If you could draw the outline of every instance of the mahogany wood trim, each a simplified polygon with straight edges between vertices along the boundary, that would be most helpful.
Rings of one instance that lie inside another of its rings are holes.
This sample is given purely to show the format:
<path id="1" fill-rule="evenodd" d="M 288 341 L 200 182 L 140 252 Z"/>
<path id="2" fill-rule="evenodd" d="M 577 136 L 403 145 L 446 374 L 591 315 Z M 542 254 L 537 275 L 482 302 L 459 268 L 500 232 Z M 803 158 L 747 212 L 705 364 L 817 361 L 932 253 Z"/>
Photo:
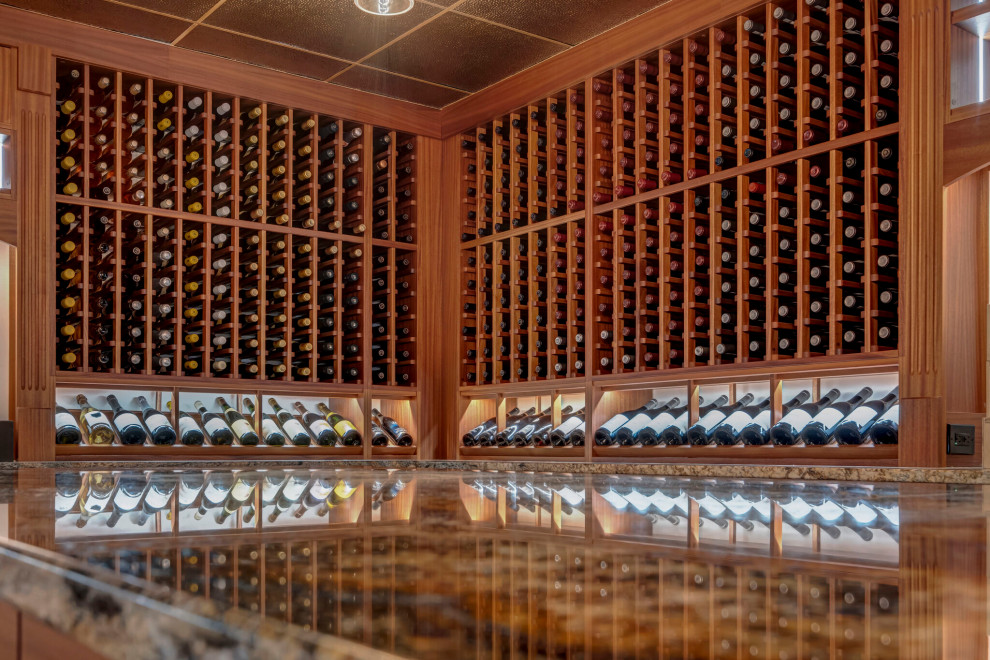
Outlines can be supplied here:
<path id="1" fill-rule="evenodd" d="M 36 43 L 18 43 L 17 47 L 19 51 L 17 86 L 20 91 L 32 92 L 44 95 L 50 95 L 53 87 L 53 67 L 51 61 L 51 51 L 47 46 Z"/>
<path id="2" fill-rule="evenodd" d="M 0 43 L 9 45 L 32 44 L 36 47 L 50 49 L 54 55 L 114 68 L 124 63 L 128 72 L 150 77 L 163 78 L 174 82 L 211 89 L 231 95 L 262 99 L 271 103 L 394 128 L 398 130 L 430 136 L 440 136 L 440 111 L 425 106 L 270 70 L 176 47 L 9 7 L 0 7 Z M 41 74 L 29 68 L 33 75 L 22 84 L 40 92 Z"/>
<path id="3" fill-rule="evenodd" d="M 445 138 L 471 128 L 492 117 L 504 114 L 556 90 L 563 89 L 618 63 L 632 60 L 663 45 L 721 21 L 727 16 L 738 14 L 765 3 L 752 0 L 695 0 L 691 2 L 669 2 L 522 72 L 447 106 L 441 111 L 442 133 Z"/>

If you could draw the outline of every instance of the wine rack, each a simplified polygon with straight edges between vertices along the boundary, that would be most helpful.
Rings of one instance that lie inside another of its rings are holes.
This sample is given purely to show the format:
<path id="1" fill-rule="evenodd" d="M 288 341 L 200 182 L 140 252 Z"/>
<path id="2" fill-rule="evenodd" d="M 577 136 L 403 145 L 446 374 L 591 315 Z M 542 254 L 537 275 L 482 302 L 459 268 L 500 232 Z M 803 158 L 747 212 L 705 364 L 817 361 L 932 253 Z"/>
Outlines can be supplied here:
<path id="1" fill-rule="evenodd" d="M 233 384 L 245 381 L 354 387 L 358 393 L 373 387 L 416 388 L 416 327 L 418 155 L 419 137 L 293 108 L 59 59 L 56 68 L 56 177 L 57 381 L 82 383 L 92 374 L 153 388 L 160 377 Z"/>
<path id="2" fill-rule="evenodd" d="M 606 71 L 552 97 L 495 119 L 460 135 L 461 173 L 463 331 L 460 376 L 463 396 L 512 395 L 511 386 L 563 378 L 559 386 L 593 388 L 675 378 L 671 370 L 691 370 L 683 378 L 741 380 L 745 373 L 767 375 L 820 368 L 846 373 L 854 362 L 884 372 L 897 363 L 898 212 L 897 31 L 896 10 L 881 17 L 876 5 L 783 2 L 761 6 Z M 565 250 L 566 274 L 554 267 Z M 568 364 L 554 347 L 560 336 Z"/>
<path id="3" fill-rule="evenodd" d="M 415 396 L 398 393 L 376 394 L 367 399 L 359 392 L 332 391 L 319 395 L 301 393 L 295 388 L 275 385 L 261 388 L 238 387 L 235 379 L 229 379 L 216 388 L 145 389 L 131 385 L 118 386 L 113 393 L 123 411 L 114 411 L 108 392 L 95 386 L 59 387 L 56 402 L 71 419 L 78 433 L 73 439 L 57 446 L 57 455 L 66 457 L 99 455 L 125 458 L 146 456 L 154 443 L 148 440 L 150 428 L 147 418 L 142 421 L 141 397 L 164 416 L 168 426 L 175 432 L 174 442 L 153 447 L 158 454 L 186 458 L 241 455 L 331 455 L 356 458 L 366 454 L 388 456 L 413 456 L 418 450 L 418 430 Z M 91 428 L 84 423 L 86 413 L 78 398 L 84 395 L 86 405 L 103 415 L 109 432 L 109 441 L 100 445 L 87 435 Z M 223 401 L 247 421 L 258 438 L 256 445 L 242 441 L 237 434 L 236 421 L 220 406 Z M 145 442 L 128 445 L 119 426 L 126 422 L 138 426 L 138 437 L 145 437 Z M 346 421 L 341 429 L 336 428 L 338 421 L 331 413 L 339 415 Z M 344 438 L 350 424 L 359 436 Z M 327 421 L 334 432 L 327 435 L 320 431 Z M 133 412 L 135 418 L 127 419 L 119 415 Z M 273 430 L 277 433 L 272 441 L 267 438 Z M 221 435 L 213 437 L 218 428 Z"/>

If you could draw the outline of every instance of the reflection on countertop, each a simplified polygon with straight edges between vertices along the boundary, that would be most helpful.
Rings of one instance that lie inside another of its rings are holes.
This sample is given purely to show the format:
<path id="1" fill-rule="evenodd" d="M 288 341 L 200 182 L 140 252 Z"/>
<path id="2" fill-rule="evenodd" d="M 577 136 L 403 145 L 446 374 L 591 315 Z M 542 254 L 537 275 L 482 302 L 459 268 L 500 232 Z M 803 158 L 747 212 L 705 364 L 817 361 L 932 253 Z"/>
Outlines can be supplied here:
<path id="1" fill-rule="evenodd" d="M 614 475 L 251 466 L 243 469 L 68 470 L 34 469 L 0 474 L 0 486 L 10 502 L 11 537 L 57 553 L 53 556 L 11 542 L 0 558 L 0 598 L 30 608 L 26 593 L 37 599 L 46 569 L 57 565 L 61 581 L 81 580 L 118 604 L 98 617 L 103 630 L 125 625 L 129 635 L 93 648 L 109 657 L 128 657 L 129 643 L 168 649 L 158 657 L 183 657 L 182 650 L 237 646 L 246 657 L 261 657 L 275 647 L 281 657 L 358 657 L 383 653 L 406 657 L 814 658 L 987 657 L 987 526 L 982 485 L 772 481 Z M 43 607 L 33 614 L 91 646 L 94 638 L 69 616 L 73 608 Z M 134 635 L 134 618 L 143 616 L 145 629 Z M 18 580 L 6 570 L 18 560 Z"/>

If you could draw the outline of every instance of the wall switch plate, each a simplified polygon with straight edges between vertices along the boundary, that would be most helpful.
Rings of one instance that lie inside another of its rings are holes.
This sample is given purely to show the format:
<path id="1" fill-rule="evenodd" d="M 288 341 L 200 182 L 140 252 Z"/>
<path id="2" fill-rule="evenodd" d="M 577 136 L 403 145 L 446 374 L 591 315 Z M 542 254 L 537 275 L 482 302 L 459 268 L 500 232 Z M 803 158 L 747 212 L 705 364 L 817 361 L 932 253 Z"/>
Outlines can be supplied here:
<path id="1" fill-rule="evenodd" d="M 975 426 L 965 425 L 949 424 L 947 432 L 947 453 L 951 455 L 973 455 L 975 451 Z"/>

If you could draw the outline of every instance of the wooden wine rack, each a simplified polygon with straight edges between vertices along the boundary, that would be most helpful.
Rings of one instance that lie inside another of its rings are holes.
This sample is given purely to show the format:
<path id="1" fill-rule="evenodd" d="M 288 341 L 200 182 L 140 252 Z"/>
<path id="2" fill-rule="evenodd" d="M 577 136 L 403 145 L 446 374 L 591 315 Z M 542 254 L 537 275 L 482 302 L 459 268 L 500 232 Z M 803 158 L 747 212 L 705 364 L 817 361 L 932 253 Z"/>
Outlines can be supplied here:
<path id="1" fill-rule="evenodd" d="M 543 380 L 545 393 L 587 384 L 590 403 L 595 388 L 700 377 L 730 380 L 789 371 L 843 370 L 870 365 L 881 374 L 896 365 L 898 353 L 898 205 L 897 21 L 879 17 L 877 5 L 783 3 L 765 5 L 713 25 L 461 135 L 463 325 L 460 379 L 464 397 L 534 393 Z M 880 53 L 878 41 L 892 40 L 893 52 Z"/>
<path id="2" fill-rule="evenodd" d="M 417 154 L 419 138 L 410 134 L 61 59 L 56 66 L 56 186 L 57 384 L 207 388 L 248 393 L 289 386 L 304 394 L 318 384 L 359 397 L 392 388 L 400 401 L 416 388 Z"/>

